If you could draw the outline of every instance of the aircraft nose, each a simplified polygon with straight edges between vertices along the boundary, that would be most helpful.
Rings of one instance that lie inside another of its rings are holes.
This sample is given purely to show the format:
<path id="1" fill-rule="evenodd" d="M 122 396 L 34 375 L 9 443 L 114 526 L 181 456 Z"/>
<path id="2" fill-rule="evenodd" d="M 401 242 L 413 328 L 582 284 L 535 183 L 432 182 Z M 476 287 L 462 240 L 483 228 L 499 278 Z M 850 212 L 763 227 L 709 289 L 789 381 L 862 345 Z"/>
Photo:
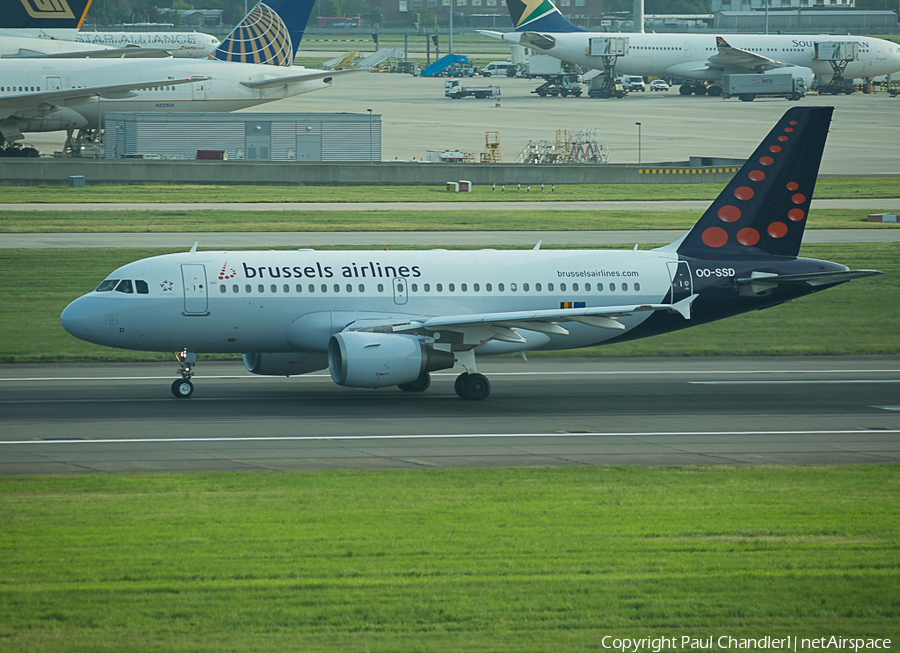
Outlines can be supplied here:
<path id="1" fill-rule="evenodd" d="M 87 297 L 80 297 L 69 304 L 63 311 L 60 318 L 63 328 L 70 334 L 80 339 L 92 341 L 92 334 L 96 334 L 98 328 L 104 324 L 106 317 L 98 309 L 95 302 Z"/>

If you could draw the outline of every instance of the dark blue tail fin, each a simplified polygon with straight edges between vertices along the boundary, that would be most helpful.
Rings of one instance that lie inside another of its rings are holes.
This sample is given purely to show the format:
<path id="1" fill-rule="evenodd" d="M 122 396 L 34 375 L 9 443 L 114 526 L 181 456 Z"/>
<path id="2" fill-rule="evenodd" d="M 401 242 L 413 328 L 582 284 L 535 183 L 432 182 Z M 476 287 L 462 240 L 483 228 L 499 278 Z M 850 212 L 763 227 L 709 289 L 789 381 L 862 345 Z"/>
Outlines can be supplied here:
<path id="1" fill-rule="evenodd" d="M 221 44 L 214 54 L 213 58 L 229 61 L 287 66 L 291 66 L 303 35 L 314 4 L 314 0 L 268 0 L 268 2 L 260 2 Z"/>
<path id="2" fill-rule="evenodd" d="M 799 250 L 834 107 L 798 107 L 788 110 L 744 165 L 678 246 L 677 252 L 694 256 L 742 255 L 747 256 L 771 255 L 778 256 L 798 256 Z"/>
<path id="3" fill-rule="evenodd" d="M 87 12 L 91 4 L 91 0 L 13 0 L 6 3 L 0 15 L 0 28 L 17 29 L 57 29 L 64 28 L 77 29 L 81 27 Z"/>
<path id="4" fill-rule="evenodd" d="M 527 3 L 522 0 L 505 0 L 516 32 L 529 31 L 566 33 L 569 32 L 583 32 L 583 29 L 573 24 L 565 18 L 553 3 L 549 0 L 540 0 Z"/>

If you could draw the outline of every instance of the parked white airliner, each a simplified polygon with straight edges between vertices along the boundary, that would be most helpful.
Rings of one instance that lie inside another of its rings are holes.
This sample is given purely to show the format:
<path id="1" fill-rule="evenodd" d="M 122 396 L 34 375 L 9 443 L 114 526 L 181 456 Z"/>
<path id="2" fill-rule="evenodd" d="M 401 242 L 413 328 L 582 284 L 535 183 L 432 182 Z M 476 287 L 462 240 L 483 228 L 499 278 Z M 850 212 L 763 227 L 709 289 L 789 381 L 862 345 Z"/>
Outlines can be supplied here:
<path id="1" fill-rule="evenodd" d="M 333 78 L 345 71 L 314 70 L 291 65 L 315 0 L 271 0 L 268 4 L 260 2 L 222 43 L 214 54 L 215 59 L 199 60 L 151 59 L 34 59 L 0 60 L 0 135 L 9 142 L 23 139 L 23 132 L 32 132 L 100 128 L 104 111 L 138 111 L 164 113 L 191 111 L 232 111 L 329 87 Z"/>
<path id="2" fill-rule="evenodd" d="M 721 94 L 720 82 L 724 74 L 753 73 L 757 74 L 790 72 L 804 80 L 809 88 L 815 76 L 820 86 L 829 86 L 835 71 L 830 62 L 816 60 L 816 42 L 858 42 L 858 58 L 849 62 L 841 73 L 844 79 L 876 77 L 900 71 L 900 45 L 878 38 L 853 36 L 728 34 L 726 39 L 709 34 L 679 33 L 625 33 L 587 32 L 568 21 L 549 0 L 507 0 L 507 6 L 515 28 L 515 32 L 478 31 L 488 36 L 529 47 L 556 58 L 591 69 L 604 70 L 603 55 L 595 45 L 611 37 L 629 38 L 628 52 L 615 60 L 615 73 L 696 80 L 694 84 L 684 84 L 679 88 L 682 94 Z M 832 92 L 850 92 L 852 88 L 837 84 Z"/>
<path id="3" fill-rule="evenodd" d="M 176 398 L 193 394 L 192 376 L 198 352 L 242 352 L 246 368 L 257 374 L 294 376 L 328 367 L 334 381 L 343 386 L 369 388 L 397 386 L 406 391 L 423 391 L 430 385 L 430 372 L 461 364 L 467 371 L 456 379 L 456 394 L 465 399 L 485 399 L 491 384 L 476 368 L 476 355 L 578 348 L 659 334 L 782 303 L 857 278 L 880 274 L 872 270 L 850 271 L 845 265 L 797 257 L 832 113 L 832 107 L 797 107 L 788 111 L 693 228 L 681 240 L 654 251 L 512 251 L 201 251 L 197 249 L 140 260 L 113 271 L 95 290 L 73 301 L 61 314 L 62 327 L 75 337 L 105 346 L 148 351 L 173 351 L 180 364 L 181 377 L 171 385 Z"/>
<path id="4" fill-rule="evenodd" d="M 49 57 L 76 57 L 167 56 L 196 58 L 209 57 L 221 43 L 215 36 L 196 32 L 79 32 L 92 0 L 54 0 L 50 2 L 38 0 L 22 0 L 18 2 L 12 1 L 0 17 L 0 58 L 44 56 Z M 144 52 L 135 52 L 137 48 Z"/>

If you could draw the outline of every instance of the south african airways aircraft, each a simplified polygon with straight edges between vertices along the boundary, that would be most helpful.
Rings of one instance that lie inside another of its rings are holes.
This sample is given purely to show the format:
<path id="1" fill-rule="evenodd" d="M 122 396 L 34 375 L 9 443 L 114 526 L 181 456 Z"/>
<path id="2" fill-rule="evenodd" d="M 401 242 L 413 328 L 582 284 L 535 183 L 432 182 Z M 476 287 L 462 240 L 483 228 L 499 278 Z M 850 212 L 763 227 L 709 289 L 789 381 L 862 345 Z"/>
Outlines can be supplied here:
<path id="1" fill-rule="evenodd" d="M 820 86 L 830 85 L 834 72 L 831 63 L 816 59 L 816 42 L 858 42 L 858 57 L 848 63 L 842 73 L 845 79 L 874 77 L 900 71 L 900 44 L 872 37 L 792 35 L 728 34 L 727 39 L 710 34 L 682 33 L 626 33 L 588 32 L 568 21 L 550 0 L 505 0 L 516 31 L 507 33 L 479 30 L 482 34 L 535 49 L 550 56 L 591 69 L 604 70 L 602 53 L 591 47 L 593 40 L 620 37 L 629 39 L 628 52 L 615 60 L 615 73 L 696 80 L 680 86 L 680 94 L 721 95 L 720 82 L 724 74 L 760 74 L 789 72 L 802 78 L 809 88 L 815 75 Z"/>
<path id="2" fill-rule="evenodd" d="M 8 142 L 22 140 L 24 132 L 34 132 L 99 128 L 105 111 L 141 111 L 159 113 L 194 111 L 233 111 L 329 87 L 333 78 L 343 73 L 355 73 L 359 70 L 341 71 L 314 70 L 292 65 L 298 47 L 315 0 L 268 0 L 257 5 L 222 43 L 211 58 L 204 60 L 158 59 L 32 59 L 0 60 L 0 135 Z"/>
<path id="3" fill-rule="evenodd" d="M 71 302 L 60 315 L 63 328 L 75 337 L 105 346 L 135 350 L 175 352 L 182 376 L 171 385 L 175 397 L 190 397 L 197 353 L 242 353 L 247 370 L 262 375 L 297 375 L 328 368 L 335 383 L 364 389 L 394 386 L 415 393 L 429 388 L 431 372 L 460 364 L 467 370 L 456 379 L 455 390 L 462 399 L 483 400 L 490 394 L 490 381 L 477 371 L 476 356 L 587 347 L 656 335 L 775 305 L 861 277 L 881 274 L 873 270 L 852 271 L 842 264 L 797 257 L 833 109 L 829 107 L 798 107 L 788 111 L 692 229 L 677 242 L 651 251 L 546 251 L 537 246 L 529 251 L 201 251 L 197 249 L 139 260 L 113 271 L 95 290 Z"/>

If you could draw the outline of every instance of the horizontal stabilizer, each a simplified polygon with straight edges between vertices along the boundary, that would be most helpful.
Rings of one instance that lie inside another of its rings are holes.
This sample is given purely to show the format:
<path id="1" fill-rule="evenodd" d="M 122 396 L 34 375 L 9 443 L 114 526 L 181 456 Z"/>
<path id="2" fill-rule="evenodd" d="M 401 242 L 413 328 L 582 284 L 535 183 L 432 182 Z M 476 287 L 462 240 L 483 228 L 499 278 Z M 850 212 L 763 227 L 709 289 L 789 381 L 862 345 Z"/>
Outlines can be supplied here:
<path id="1" fill-rule="evenodd" d="M 249 88 L 256 89 L 274 88 L 294 83 L 299 83 L 318 80 L 322 80 L 328 83 L 330 79 L 336 76 L 352 73 L 371 72 L 371 69 L 347 69 L 349 70 L 331 71 L 316 70 L 305 73 L 288 76 L 276 77 L 258 81 L 242 81 L 241 84 Z"/>
<path id="2" fill-rule="evenodd" d="M 845 271 L 829 271 L 805 274 L 783 275 L 761 272 L 753 272 L 750 277 L 735 279 L 739 285 L 749 285 L 754 293 L 760 293 L 777 287 L 790 285 L 803 284 L 814 287 L 839 284 L 856 279 L 884 274 L 876 270 L 847 270 Z"/>

